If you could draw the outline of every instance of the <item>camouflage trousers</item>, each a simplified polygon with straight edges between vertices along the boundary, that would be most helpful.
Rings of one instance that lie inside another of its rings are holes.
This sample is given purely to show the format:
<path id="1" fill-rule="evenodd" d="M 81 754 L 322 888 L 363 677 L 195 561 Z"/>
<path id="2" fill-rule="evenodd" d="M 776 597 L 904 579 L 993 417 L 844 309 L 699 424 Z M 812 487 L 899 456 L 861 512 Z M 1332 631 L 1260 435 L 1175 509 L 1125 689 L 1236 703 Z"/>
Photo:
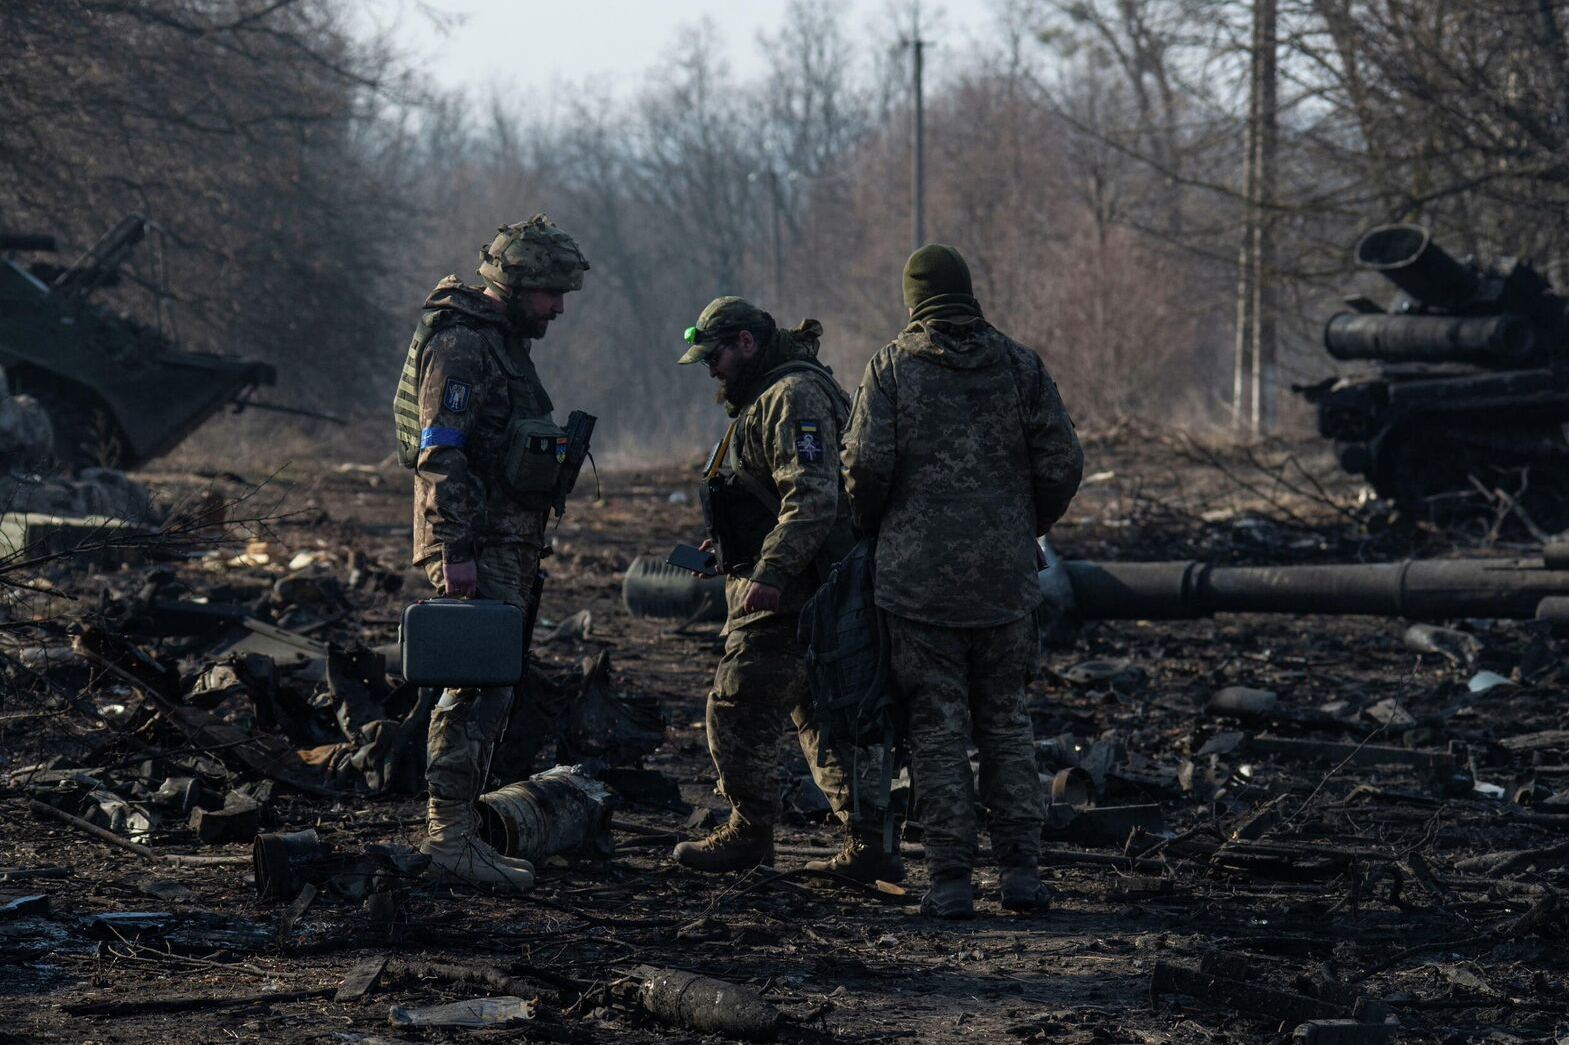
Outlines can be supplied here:
<path id="1" fill-rule="evenodd" d="M 795 620 L 768 618 L 729 632 L 707 701 L 706 726 L 709 747 L 718 775 L 718 787 L 743 821 L 756 826 L 772 826 L 777 822 L 780 801 L 779 742 L 787 713 L 793 723 L 803 753 L 814 778 L 837 818 L 847 822 L 850 802 L 848 775 L 833 751 L 823 751 L 825 765 L 819 766 L 819 732 L 812 718 L 811 697 L 802 649 L 795 638 Z"/>
<path id="2" fill-rule="evenodd" d="M 494 745 L 508 719 L 513 699 L 511 687 L 446 689 L 432 710 L 427 739 L 427 787 L 432 798 L 443 800 L 476 801 L 483 792 Z M 526 615 L 539 560 L 539 549 L 531 545 L 512 543 L 481 548 L 476 558 L 478 598 L 500 600 L 522 608 Z M 443 590 L 440 559 L 426 564 L 427 574 L 438 591 Z"/>
<path id="3" fill-rule="evenodd" d="M 987 810 L 992 852 L 999 866 L 1033 866 L 1038 863 L 1045 804 L 1037 768 L 1026 687 L 1037 673 L 1039 660 L 1038 633 L 1034 616 L 990 628 L 955 628 L 926 624 L 890 614 L 891 672 L 907 711 L 913 776 L 924 834 L 927 869 L 932 876 L 970 874 L 979 845 L 975 787 L 968 755 L 972 737 L 980 759 L 980 800 Z"/>

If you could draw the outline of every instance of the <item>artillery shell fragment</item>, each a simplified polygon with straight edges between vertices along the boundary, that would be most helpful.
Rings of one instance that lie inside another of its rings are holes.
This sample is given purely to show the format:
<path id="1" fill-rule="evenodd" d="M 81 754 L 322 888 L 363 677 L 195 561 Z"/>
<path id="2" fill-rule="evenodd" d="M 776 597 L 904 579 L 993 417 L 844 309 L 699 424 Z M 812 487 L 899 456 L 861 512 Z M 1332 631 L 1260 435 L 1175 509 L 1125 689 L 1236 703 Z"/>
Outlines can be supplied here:
<path id="1" fill-rule="evenodd" d="M 649 1014 L 666 1023 L 704 1033 L 711 1033 L 747 1041 L 772 1042 L 777 1038 L 780 1013 L 752 988 L 688 972 L 643 966 L 634 971 L 642 980 L 637 996 L 640 1004 Z"/>

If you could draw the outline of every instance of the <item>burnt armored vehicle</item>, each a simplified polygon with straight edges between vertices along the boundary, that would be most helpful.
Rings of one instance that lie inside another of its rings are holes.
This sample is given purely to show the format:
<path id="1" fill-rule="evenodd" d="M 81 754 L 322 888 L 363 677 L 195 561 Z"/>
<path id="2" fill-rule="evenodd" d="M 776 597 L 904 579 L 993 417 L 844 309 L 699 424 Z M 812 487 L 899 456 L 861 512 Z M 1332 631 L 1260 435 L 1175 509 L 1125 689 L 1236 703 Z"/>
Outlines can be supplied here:
<path id="1" fill-rule="evenodd" d="M 1348 471 L 1366 476 L 1379 496 L 1410 504 L 1440 494 L 1474 489 L 1470 479 L 1527 495 L 1529 503 L 1543 514 L 1541 525 L 1569 525 L 1569 304 L 1527 260 L 1502 256 L 1486 266 L 1447 254 L 1421 226 L 1397 223 L 1365 232 L 1354 248 L 1357 263 L 1386 277 L 1400 291 L 1386 308 L 1364 297 L 1349 299 L 1350 310 L 1331 317 L 1324 331 L 1324 345 L 1336 360 L 1369 363 L 1368 369 L 1296 389 L 1317 406 L 1320 434 L 1335 441 L 1340 463 Z"/>
<path id="2" fill-rule="evenodd" d="M 276 371 L 267 364 L 180 349 L 159 330 L 119 314 L 89 299 L 95 289 L 118 282 L 121 264 L 146 233 L 148 221 L 138 213 L 127 216 L 70 266 L 23 265 L 10 256 L 13 252 L 53 250 L 51 236 L 0 235 L 0 360 L 12 392 L 32 395 L 46 407 L 54 429 L 56 454 L 69 466 L 107 465 L 128 470 L 168 452 L 217 411 L 232 402 L 240 405 L 257 386 L 274 384 Z"/>

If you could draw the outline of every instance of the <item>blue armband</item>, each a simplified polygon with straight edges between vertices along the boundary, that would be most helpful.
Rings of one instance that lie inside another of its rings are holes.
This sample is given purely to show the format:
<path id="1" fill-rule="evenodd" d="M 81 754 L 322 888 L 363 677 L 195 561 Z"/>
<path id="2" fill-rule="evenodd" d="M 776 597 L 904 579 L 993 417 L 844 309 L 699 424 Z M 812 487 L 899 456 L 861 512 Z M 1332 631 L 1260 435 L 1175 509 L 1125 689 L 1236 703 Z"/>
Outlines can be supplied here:
<path id="1" fill-rule="evenodd" d="M 461 447 L 465 445 L 466 439 L 465 434 L 460 430 L 447 427 L 433 426 L 422 429 L 419 446 L 421 450 L 433 447 Z"/>

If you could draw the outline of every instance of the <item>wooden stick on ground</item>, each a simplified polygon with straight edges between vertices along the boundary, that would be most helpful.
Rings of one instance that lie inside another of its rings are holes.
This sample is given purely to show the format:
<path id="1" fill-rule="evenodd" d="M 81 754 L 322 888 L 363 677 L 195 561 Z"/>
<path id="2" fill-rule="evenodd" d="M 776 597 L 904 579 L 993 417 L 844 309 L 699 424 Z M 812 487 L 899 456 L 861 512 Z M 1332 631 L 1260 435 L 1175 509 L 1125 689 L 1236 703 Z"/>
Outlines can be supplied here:
<path id="1" fill-rule="evenodd" d="M 129 851 L 144 859 L 182 866 L 249 866 L 254 861 L 251 855 L 234 855 L 192 856 L 160 853 L 148 847 L 132 841 L 94 824 L 35 799 L 28 799 L 28 807 L 32 812 L 59 820 L 77 829 L 118 847 Z"/>

